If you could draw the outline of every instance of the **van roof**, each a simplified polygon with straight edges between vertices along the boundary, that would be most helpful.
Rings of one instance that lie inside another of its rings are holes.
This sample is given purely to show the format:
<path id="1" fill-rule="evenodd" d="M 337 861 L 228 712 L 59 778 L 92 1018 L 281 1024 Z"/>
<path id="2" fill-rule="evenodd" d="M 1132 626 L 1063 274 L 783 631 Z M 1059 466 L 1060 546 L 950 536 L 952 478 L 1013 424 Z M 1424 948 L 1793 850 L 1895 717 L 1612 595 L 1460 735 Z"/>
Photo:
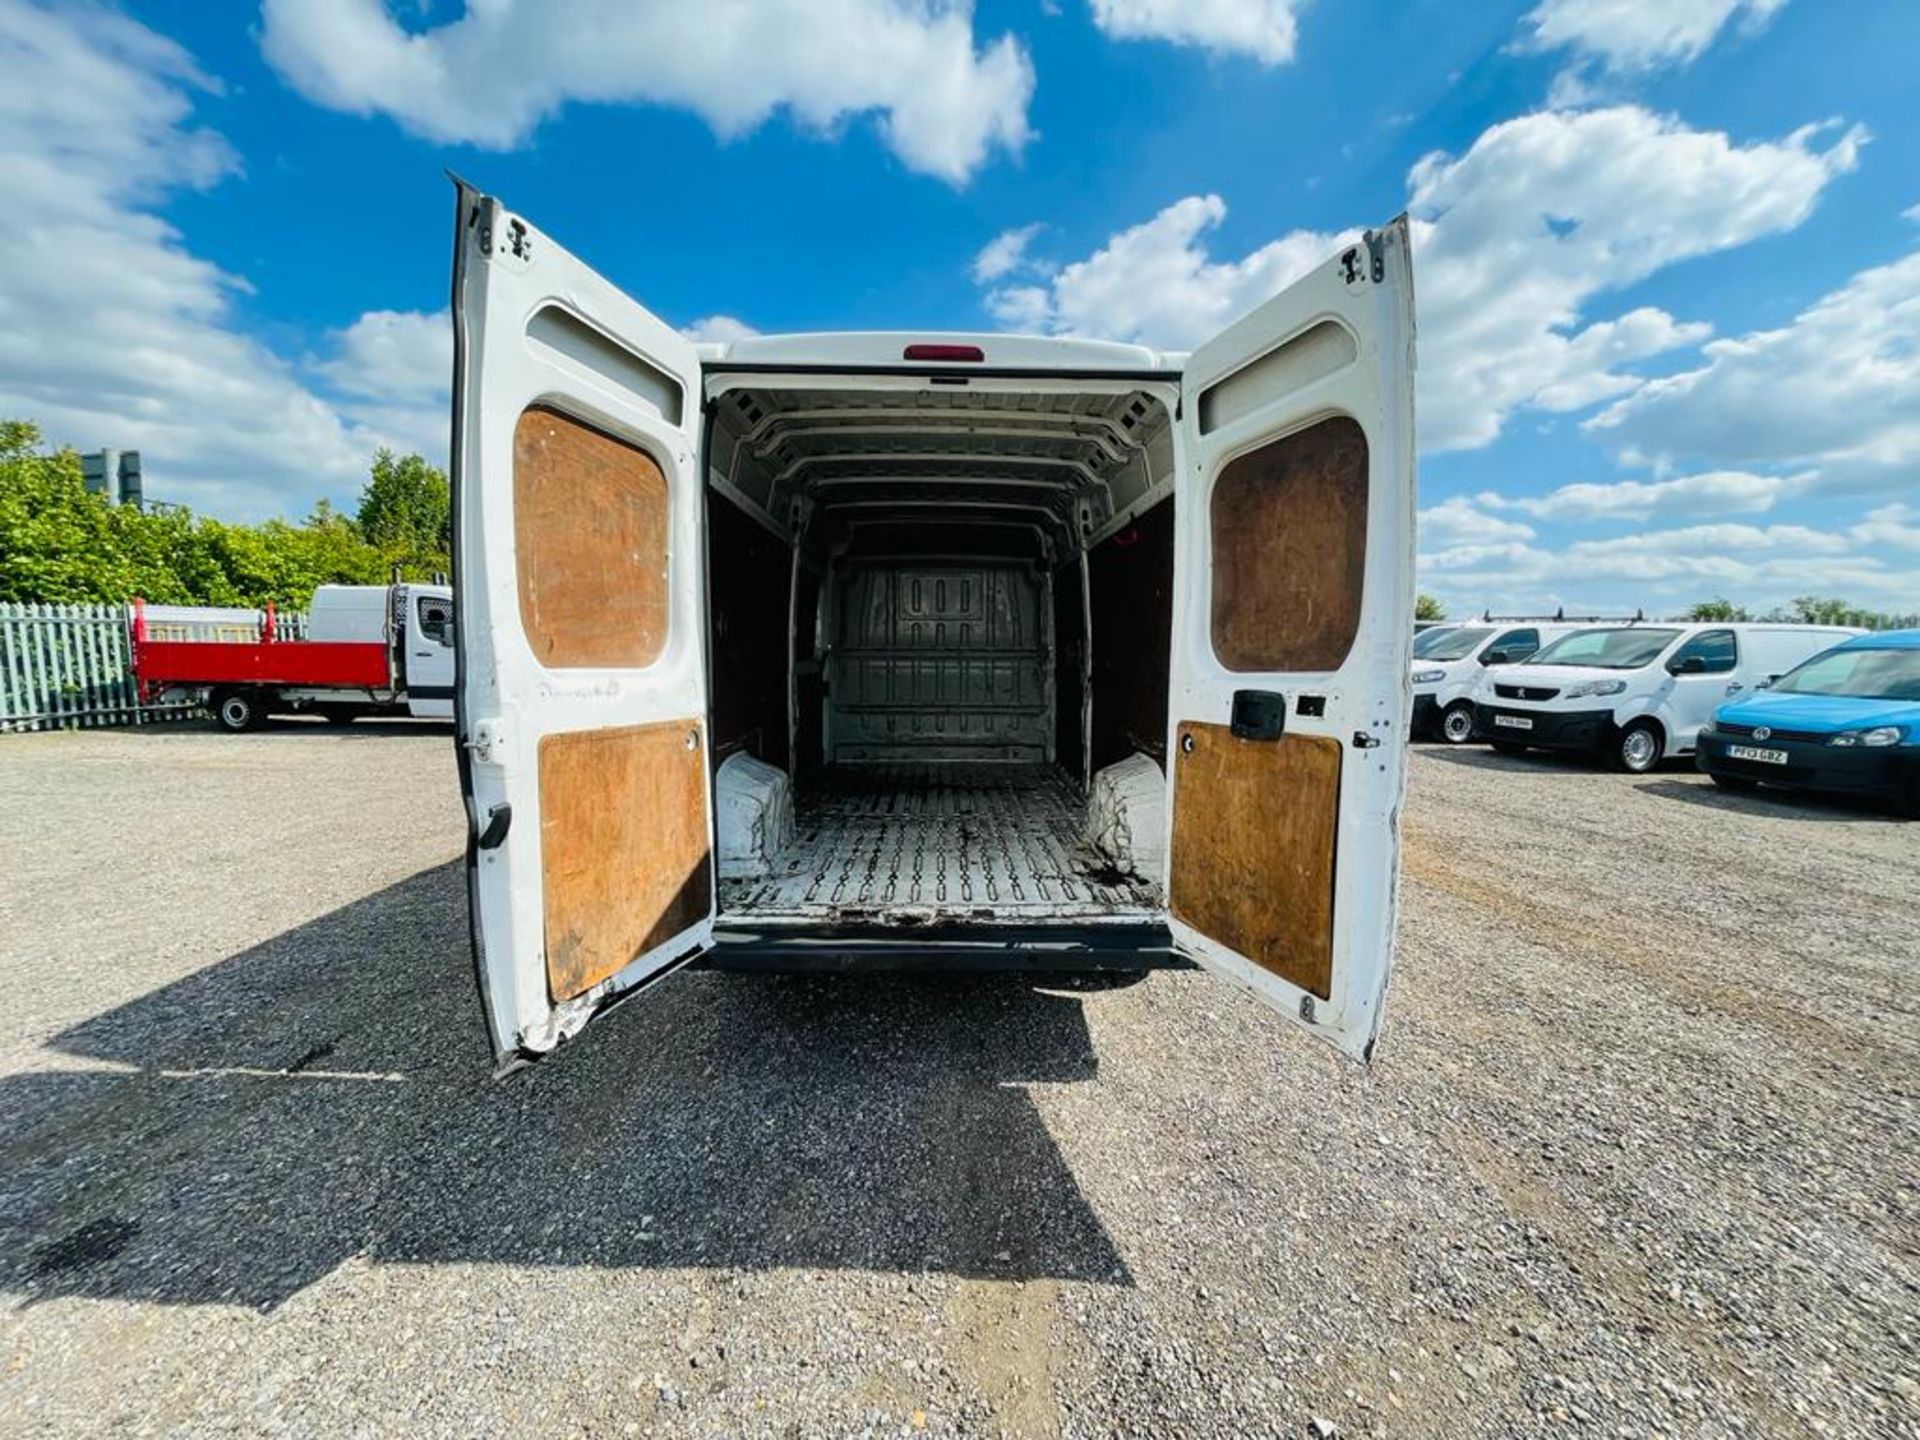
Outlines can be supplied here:
<path id="1" fill-rule="evenodd" d="M 707 368 L 782 366 L 866 369 L 877 368 L 923 370 L 933 365 L 963 373 L 971 368 L 1059 371 L 1066 373 L 1116 371 L 1129 373 L 1156 372 L 1177 377 L 1186 358 L 1185 352 L 1159 351 L 1146 346 L 1103 340 L 976 332 L 926 331 L 823 332 L 759 335 L 721 342 L 700 342 L 695 348 Z M 904 353 L 910 345 L 969 346 L 981 352 L 982 360 L 909 360 Z"/>

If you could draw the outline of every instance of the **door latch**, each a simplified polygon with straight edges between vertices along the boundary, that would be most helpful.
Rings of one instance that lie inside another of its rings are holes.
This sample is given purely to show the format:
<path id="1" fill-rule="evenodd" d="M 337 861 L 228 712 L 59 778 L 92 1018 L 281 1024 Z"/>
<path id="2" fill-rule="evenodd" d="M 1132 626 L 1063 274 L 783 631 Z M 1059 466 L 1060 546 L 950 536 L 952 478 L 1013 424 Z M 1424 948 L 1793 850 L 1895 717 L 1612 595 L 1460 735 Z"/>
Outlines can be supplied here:
<path id="1" fill-rule="evenodd" d="M 1352 738 L 1352 744 L 1356 749 L 1367 750 L 1380 747 L 1383 743 L 1381 738 L 1364 731 L 1355 731 Z"/>
<path id="2" fill-rule="evenodd" d="M 505 723 L 499 717 L 475 721 L 467 743 L 477 762 L 504 765 L 507 737 Z"/>

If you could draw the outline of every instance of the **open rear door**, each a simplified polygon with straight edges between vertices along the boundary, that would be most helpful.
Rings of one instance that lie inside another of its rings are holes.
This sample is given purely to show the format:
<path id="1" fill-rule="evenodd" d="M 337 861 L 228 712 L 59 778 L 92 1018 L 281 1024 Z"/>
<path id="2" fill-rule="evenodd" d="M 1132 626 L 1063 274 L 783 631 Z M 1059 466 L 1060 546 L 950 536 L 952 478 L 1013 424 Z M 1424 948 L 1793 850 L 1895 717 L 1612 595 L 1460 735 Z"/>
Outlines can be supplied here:
<path id="1" fill-rule="evenodd" d="M 1183 376 L 1175 496 L 1176 556 L 1169 719 L 1172 790 L 1169 887 L 1170 926 L 1180 950 L 1238 982 L 1342 1051 L 1366 1059 L 1377 1031 L 1393 942 L 1413 598 L 1413 306 L 1407 225 L 1402 219 L 1360 241 L 1193 353 Z"/>
<path id="2" fill-rule="evenodd" d="M 710 944 L 714 899 L 705 727 L 698 363 L 690 343 L 495 200 L 459 186 L 453 296 L 455 363 L 453 479 L 458 739 L 470 830 L 468 865 L 476 969 L 496 1057 L 503 1068 L 546 1052 L 579 1030 L 603 1004 L 691 958 Z"/>

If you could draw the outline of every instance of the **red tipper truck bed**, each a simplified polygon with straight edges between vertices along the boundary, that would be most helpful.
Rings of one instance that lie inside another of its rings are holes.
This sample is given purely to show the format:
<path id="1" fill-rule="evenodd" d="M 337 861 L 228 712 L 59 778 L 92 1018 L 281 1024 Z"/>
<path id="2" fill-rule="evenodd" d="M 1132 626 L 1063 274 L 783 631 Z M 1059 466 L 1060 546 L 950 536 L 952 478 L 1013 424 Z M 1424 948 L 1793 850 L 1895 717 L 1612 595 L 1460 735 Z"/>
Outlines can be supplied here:
<path id="1" fill-rule="evenodd" d="M 134 675 L 144 691 L 171 686 L 237 685 L 312 688 L 386 689 L 391 683 L 388 648 L 384 642 L 277 641 L 267 637 L 257 643 L 213 641 L 160 641 L 145 639 L 143 619 L 136 608 L 132 650 Z M 270 619 L 264 633 L 272 635 Z"/>

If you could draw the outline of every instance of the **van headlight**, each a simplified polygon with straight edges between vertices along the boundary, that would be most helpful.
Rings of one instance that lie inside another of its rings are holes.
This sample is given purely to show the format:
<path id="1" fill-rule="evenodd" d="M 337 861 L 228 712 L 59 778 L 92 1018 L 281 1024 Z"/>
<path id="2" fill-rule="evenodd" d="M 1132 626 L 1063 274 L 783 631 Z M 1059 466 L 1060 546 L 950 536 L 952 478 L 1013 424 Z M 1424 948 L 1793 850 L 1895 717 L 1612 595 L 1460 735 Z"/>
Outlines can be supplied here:
<path id="1" fill-rule="evenodd" d="M 1837 747 L 1851 747 L 1884 748 L 1900 744 L 1904 737 L 1904 728 L 1896 726 L 1882 726 L 1861 730 L 1843 731 L 1830 736 L 1827 745 Z"/>
<path id="2" fill-rule="evenodd" d="M 1411 682 L 1415 685 L 1437 683 L 1445 679 L 1446 672 L 1442 669 L 1427 669 L 1413 672 Z"/>
<path id="3" fill-rule="evenodd" d="M 1625 680 L 1615 679 L 1595 680 L 1576 683 L 1563 692 L 1564 698 L 1573 699 L 1596 696 L 1607 696 L 1621 693 L 1627 688 Z"/>

